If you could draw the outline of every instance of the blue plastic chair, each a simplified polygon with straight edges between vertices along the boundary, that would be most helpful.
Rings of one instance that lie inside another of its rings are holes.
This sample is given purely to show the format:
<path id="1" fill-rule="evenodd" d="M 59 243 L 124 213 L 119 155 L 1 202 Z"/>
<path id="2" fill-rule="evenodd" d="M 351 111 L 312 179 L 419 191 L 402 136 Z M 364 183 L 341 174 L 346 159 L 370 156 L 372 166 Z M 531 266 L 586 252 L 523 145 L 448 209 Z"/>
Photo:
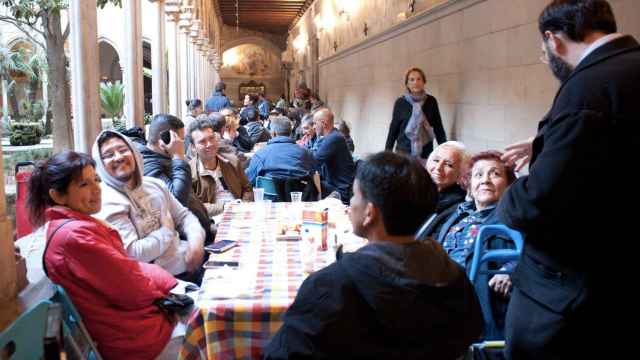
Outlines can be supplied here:
<path id="1" fill-rule="evenodd" d="M 62 286 L 55 284 L 55 293 L 51 299 L 53 302 L 61 304 L 64 310 L 63 318 L 65 334 L 65 341 L 69 342 L 73 351 L 84 359 L 100 360 L 102 359 L 93 340 L 84 324 L 80 315 L 73 303 Z"/>
<path id="2" fill-rule="evenodd" d="M 480 269 L 481 266 L 491 261 L 503 263 L 514 261 L 518 259 L 522 250 L 524 241 L 521 233 L 504 225 L 487 225 L 481 227 L 474 244 L 474 252 L 471 264 L 471 268 L 469 274 L 469 278 L 474 284 L 480 273 L 489 274 L 505 273 L 505 271 L 495 270 Z M 503 235 L 509 238 L 515 243 L 516 249 L 500 249 L 483 251 L 484 244 L 487 240 L 496 235 Z"/>
<path id="3" fill-rule="evenodd" d="M 521 233 L 504 225 L 487 225 L 481 227 L 474 243 L 474 251 L 469 274 L 470 281 L 474 284 L 477 293 L 480 299 L 482 314 L 485 322 L 484 331 L 484 340 L 499 340 L 504 338 L 504 334 L 494 319 L 490 296 L 490 292 L 487 283 L 491 275 L 510 273 L 509 271 L 488 268 L 489 262 L 501 264 L 518 260 L 523 246 L 523 238 Z M 487 250 L 486 242 L 496 236 L 505 237 L 511 239 L 515 244 L 515 249 L 493 249 Z"/>
<path id="4" fill-rule="evenodd" d="M 256 177 L 256 188 L 264 188 L 264 199 L 275 201 L 279 198 L 278 197 L 277 190 L 272 178 L 261 176 Z"/>
<path id="5" fill-rule="evenodd" d="M 0 357 L 7 355 L 9 359 L 32 360 L 38 360 L 44 357 L 44 339 L 47 326 L 47 320 L 50 301 L 42 301 L 21 315 L 4 331 L 0 335 Z"/>

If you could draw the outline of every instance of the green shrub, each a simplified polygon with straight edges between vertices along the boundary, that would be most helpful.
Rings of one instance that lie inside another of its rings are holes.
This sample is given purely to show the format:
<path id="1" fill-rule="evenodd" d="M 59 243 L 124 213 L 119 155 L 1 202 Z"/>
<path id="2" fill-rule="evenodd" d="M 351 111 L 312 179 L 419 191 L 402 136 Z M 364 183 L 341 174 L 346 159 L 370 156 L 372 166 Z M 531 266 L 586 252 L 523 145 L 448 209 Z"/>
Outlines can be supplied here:
<path id="1" fill-rule="evenodd" d="M 44 127 L 41 122 L 16 122 L 11 124 L 11 128 L 10 143 L 13 146 L 17 146 L 32 145 L 39 144 L 44 133 Z"/>

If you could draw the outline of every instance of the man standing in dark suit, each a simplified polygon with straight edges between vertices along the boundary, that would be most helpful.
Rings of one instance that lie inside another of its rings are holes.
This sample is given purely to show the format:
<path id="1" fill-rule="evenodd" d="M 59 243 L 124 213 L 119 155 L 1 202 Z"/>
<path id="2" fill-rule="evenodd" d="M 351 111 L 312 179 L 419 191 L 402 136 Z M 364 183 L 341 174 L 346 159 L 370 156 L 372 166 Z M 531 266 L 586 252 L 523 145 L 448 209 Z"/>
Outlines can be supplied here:
<path id="1" fill-rule="evenodd" d="M 529 175 L 518 179 L 503 196 L 498 207 L 498 215 L 504 223 L 523 232 L 525 236 L 525 246 L 518 266 L 513 275 L 514 291 L 512 295 L 506 325 L 507 359 L 568 359 L 593 358 L 597 351 L 608 351 L 608 358 L 620 358 L 612 352 L 629 352 L 634 344 L 625 340 L 629 325 L 635 325 L 636 304 L 632 304 L 629 289 L 635 282 L 633 257 L 639 254 L 631 249 L 638 243 L 631 212 L 619 211 L 620 203 L 637 204 L 637 189 L 624 186 L 625 181 L 619 177 L 637 162 L 640 114 L 640 47 L 634 38 L 617 33 L 617 26 L 610 6 L 606 0 L 554 0 L 539 16 L 539 27 L 542 37 L 543 60 L 561 83 L 551 109 L 539 125 L 535 139 L 507 147 L 506 161 L 522 160 L 520 168 L 530 159 Z"/>

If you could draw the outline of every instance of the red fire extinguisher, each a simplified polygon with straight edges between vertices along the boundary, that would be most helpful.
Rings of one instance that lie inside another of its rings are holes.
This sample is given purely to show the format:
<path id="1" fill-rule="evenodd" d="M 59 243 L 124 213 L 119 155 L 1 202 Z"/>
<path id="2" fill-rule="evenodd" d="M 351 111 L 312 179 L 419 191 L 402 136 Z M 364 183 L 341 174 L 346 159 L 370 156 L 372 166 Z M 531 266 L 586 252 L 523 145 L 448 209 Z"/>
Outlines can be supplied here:
<path id="1" fill-rule="evenodd" d="M 33 161 L 28 161 L 24 162 L 18 162 L 15 167 L 16 191 L 16 202 L 15 206 L 16 210 L 16 240 L 33 232 L 33 227 L 29 219 L 28 212 L 26 208 L 26 198 L 29 188 L 28 189 L 29 180 L 35 164 Z"/>

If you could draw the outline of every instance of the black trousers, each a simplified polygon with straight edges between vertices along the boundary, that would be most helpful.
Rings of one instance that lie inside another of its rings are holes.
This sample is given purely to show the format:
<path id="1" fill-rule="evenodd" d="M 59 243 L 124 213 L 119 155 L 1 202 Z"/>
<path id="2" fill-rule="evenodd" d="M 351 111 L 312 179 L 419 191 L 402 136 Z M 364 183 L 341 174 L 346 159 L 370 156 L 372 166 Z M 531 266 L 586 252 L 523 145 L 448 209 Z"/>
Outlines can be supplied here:
<path id="1" fill-rule="evenodd" d="M 638 305 L 629 300 L 634 298 L 622 287 L 619 292 L 606 294 L 607 302 L 582 301 L 578 299 L 561 313 L 556 312 L 514 287 L 507 313 L 505 329 L 506 347 L 504 356 L 508 359 L 627 359 L 637 358 L 637 323 L 636 318 Z"/>

